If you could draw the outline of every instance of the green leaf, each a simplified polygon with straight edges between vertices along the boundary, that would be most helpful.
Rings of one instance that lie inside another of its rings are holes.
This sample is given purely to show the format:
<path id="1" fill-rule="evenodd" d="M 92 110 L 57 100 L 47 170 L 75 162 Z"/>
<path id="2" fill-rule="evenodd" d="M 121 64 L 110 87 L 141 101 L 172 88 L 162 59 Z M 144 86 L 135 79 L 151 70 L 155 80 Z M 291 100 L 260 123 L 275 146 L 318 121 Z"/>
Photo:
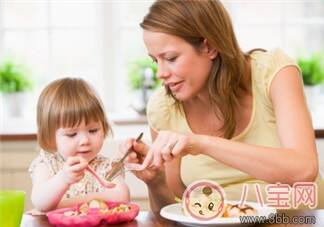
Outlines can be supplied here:
<path id="1" fill-rule="evenodd" d="M 309 86 L 320 84 L 324 82 L 324 53 L 314 53 L 309 57 L 301 57 L 298 59 L 298 63 L 302 71 L 303 80 L 305 85 L 311 85 Z"/>
<path id="2" fill-rule="evenodd" d="M 13 60 L 7 59 L 0 66 L 0 92 L 7 93 L 21 92 L 24 91 L 31 90 L 33 85 L 32 81 L 30 77 L 30 73 L 26 66 L 25 65 L 14 62 Z"/>
<path id="3" fill-rule="evenodd" d="M 154 62 L 149 58 L 140 58 L 133 61 L 129 64 L 128 71 L 128 79 L 130 87 L 135 90 L 141 89 L 143 87 L 144 77 L 144 72 L 146 68 L 148 68 L 152 69 L 153 73 L 153 83 L 154 81 L 152 88 L 155 88 L 161 84 L 159 79 L 156 77 L 157 67 L 156 63 Z"/>

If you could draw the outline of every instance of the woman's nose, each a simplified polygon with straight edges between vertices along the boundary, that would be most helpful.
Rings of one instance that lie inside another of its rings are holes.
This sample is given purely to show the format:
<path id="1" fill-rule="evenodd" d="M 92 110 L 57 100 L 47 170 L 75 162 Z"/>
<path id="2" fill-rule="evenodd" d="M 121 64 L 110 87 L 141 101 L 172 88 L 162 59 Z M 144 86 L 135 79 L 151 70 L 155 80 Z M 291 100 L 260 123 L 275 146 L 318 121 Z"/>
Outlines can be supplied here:
<path id="1" fill-rule="evenodd" d="M 170 76 L 171 75 L 170 72 L 167 67 L 162 64 L 158 64 L 157 69 L 157 78 L 162 79 L 164 79 Z"/>

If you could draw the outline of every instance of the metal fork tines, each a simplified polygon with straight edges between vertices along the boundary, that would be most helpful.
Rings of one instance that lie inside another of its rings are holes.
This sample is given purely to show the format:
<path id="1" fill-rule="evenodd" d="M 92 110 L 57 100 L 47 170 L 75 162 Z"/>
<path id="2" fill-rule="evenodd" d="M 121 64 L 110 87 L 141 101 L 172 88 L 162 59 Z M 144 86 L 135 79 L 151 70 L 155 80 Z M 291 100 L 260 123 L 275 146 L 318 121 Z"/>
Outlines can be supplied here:
<path id="1" fill-rule="evenodd" d="M 113 165 L 111 170 L 107 173 L 106 177 L 105 177 L 107 181 L 111 182 L 114 179 L 119 175 L 121 174 L 124 168 L 124 163 L 123 163 L 127 156 L 133 151 L 132 146 L 124 155 L 120 160 Z M 139 142 L 141 139 L 143 135 L 143 132 L 141 132 L 139 136 L 136 138 L 136 142 Z"/>

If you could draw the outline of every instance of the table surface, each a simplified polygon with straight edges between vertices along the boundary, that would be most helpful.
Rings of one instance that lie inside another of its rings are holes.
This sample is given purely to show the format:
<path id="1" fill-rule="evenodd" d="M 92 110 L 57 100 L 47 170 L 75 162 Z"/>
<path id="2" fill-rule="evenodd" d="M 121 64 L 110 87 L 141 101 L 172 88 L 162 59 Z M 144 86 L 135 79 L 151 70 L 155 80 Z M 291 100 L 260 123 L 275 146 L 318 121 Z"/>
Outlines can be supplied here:
<path id="1" fill-rule="evenodd" d="M 145 211 L 141 211 L 134 221 L 117 225 L 109 225 L 110 226 L 133 227 L 151 227 L 155 226 L 159 227 L 170 226 L 184 226 L 182 224 L 170 221 L 161 217 L 157 214 L 151 212 Z M 277 213 L 283 213 L 291 218 L 293 217 L 297 217 L 304 221 L 303 217 L 311 217 L 309 216 L 315 217 L 316 224 L 300 225 L 295 224 L 291 225 L 288 223 L 282 223 L 270 224 L 259 224 L 254 226 L 278 226 L 276 227 L 283 226 L 316 226 L 320 227 L 324 226 L 324 209 L 319 210 L 292 210 L 280 211 Z M 47 216 L 33 216 L 24 214 L 21 225 L 21 227 L 49 227 L 53 226 L 48 221 Z M 108 226 L 108 225 L 102 225 L 99 227 Z M 239 224 L 235 226 L 240 226 Z"/>

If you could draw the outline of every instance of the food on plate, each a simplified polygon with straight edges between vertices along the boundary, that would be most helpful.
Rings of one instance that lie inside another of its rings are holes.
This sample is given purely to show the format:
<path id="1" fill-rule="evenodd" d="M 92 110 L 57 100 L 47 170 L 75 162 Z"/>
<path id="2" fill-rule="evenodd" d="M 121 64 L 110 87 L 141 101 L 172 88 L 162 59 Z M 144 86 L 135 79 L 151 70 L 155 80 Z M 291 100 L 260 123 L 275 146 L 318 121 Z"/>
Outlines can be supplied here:
<path id="1" fill-rule="evenodd" d="M 83 213 L 76 211 L 66 211 L 65 213 L 64 211 L 64 216 L 72 216 L 85 215 L 85 213 Z"/>
<path id="2" fill-rule="evenodd" d="M 91 200 L 88 205 L 90 209 L 91 208 L 98 208 L 103 209 L 108 208 L 108 206 L 104 201 L 93 199 L 95 200 Z"/>
<path id="3" fill-rule="evenodd" d="M 88 203 L 85 203 L 81 204 L 79 208 L 79 212 L 84 213 L 86 213 L 87 212 L 89 208 L 89 204 Z"/>
<path id="4" fill-rule="evenodd" d="M 57 226 L 64 227 L 88 227 L 95 226 L 101 223 L 110 224 L 114 224 L 124 222 L 132 221 L 138 215 L 139 211 L 139 206 L 133 203 L 117 202 L 105 201 L 97 200 L 93 200 L 86 203 L 79 204 L 73 207 L 67 208 L 58 209 L 47 213 L 47 216 L 50 222 L 51 223 Z"/>
<path id="5" fill-rule="evenodd" d="M 68 211 L 64 212 L 64 216 L 81 216 L 86 215 L 86 214 L 90 208 L 98 208 L 100 212 L 102 208 L 103 209 L 108 209 L 108 205 L 103 201 L 94 199 L 88 202 L 81 204 L 77 210 L 75 211 Z"/>
<path id="6" fill-rule="evenodd" d="M 224 211 L 223 217 L 231 217 L 248 216 L 253 216 L 257 215 L 257 213 L 256 209 L 251 206 L 245 204 L 241 206 L 238 204 L 232 205 L 234 204 L 225 204 L 225 213 Z"/>
<path id="7" fill-rule="evenodd" d="M 123 204 L 120 205 L 115 207 L 111 209 L 107 208 L 105 209 L 101 209 L 98 211 L 104 214 L 107 213 L 122 212 L 126 212 L 130 210 L 132 208 L 127 205 Z"/>

